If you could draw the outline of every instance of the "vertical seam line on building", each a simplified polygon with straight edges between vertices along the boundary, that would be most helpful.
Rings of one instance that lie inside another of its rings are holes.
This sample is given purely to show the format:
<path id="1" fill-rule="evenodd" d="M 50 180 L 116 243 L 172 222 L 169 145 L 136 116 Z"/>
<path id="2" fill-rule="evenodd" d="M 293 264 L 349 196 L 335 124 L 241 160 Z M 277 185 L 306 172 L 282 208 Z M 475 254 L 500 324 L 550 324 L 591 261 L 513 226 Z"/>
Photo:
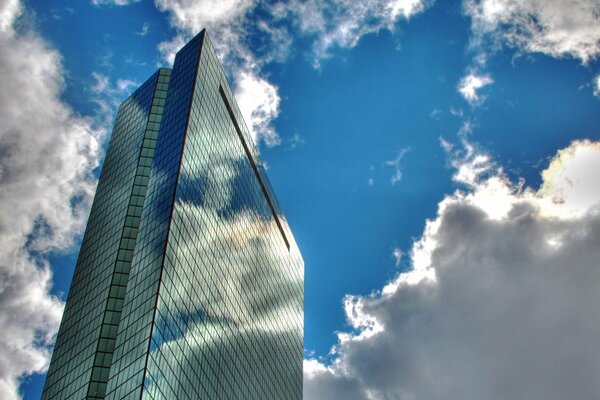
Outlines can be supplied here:
<path id="1" fill-rule="evenodd" d="M 146 126 L 144 130 L 144 134 L 140 148 L 136 170 L 129 198 L 130 202 L 133 195 L 133 190 L 136 185 L 135 180 L 138 176 L 138 170 L 144 147 L 145 140 L 148 133 L 150 118 L 156 99 L 157 92 L 159 91 L 158 86 L 161 75 L 162 68 L 160 68 L 156 74 L 156 80 L 154 85 L 154 89 L 152 93 L 152 100 L 150 106 L 150 111 L 146 120 Z M 128 210 L 123 224 L 123 228 L 121 238 L 122 240 L 124 233 L 124 229 L 126 226 L 126 221 L 129 216 L 129 208 L 132 203 L 128 203 Z M 139 223 L 138 225 L 138 233 L 135 238 L 134 251 L 137 246 L 137 240 L 139 233 Z M 115 262 L 115 267 L 113 271 L 113 277 L 116 272 L 116 264 L 119 260 L 119 257 L 117 253 L 117 259 Z M 127 278 L 127 283 L 125 287 L 127 288 L 130 278 L 131 270 L 129 271 Z M 115 356 L 113 355 L 117 348 L 116 346 L 117 342 L 115 337 L 115 346 L 111 358 Z M 111 365 L 110 369 L 112 370 L 112 366 L 115 360 L 111 359 Z M 119 321 L 118 329 L 120 330 L 121 318 Z M 106 383 L 110 381 L 111 375 L 109 371 L 109 378 Z M 144 196 L 144 204 L 147 192 Z M 124 304 L 123 302 L 121 314 L 123 310 Z M 131 268 L 132 264 L 132 261 L 129 262 Z M 147 189 L 148 185 L 146 183 L 145 188 Z M 105 398 L 108 393 L 105 393 Z M 112 288 L 112 282 L 110 287 Z M 119 371 L 116 372 L 118 375 Z M 143 203 L 142 208 L 143 210 Z M 110 292 L 109 297 L 110 299 Z"/>
<path id="2" fill-rule="evenodd" d="M 146 359 L 143 371 L 142 380 L 142 384 L 140 392 L 140 400 L 143 398 L 144 386 L 144 381 L 146 376 L 152 338 L 154 330 L 159 297 L 162 284 L 162 277 L 163 273 L 167 247 L 170 234 L 171 226 L 175 205 L 175 201 L 183 157 L 189 125 L 189 123 L 191 112 L 191 107 L 193 103 L 199 66 L 205 39 L 205 32 L 204 30 L 200 33 L 202 36 L 195 68 L 192 86 L 192 92 L 190 98 L 183 137 L 180 156 L 173 193 L 171 205 L 171 212 L 169 218 L 163 253 L 163 259 L 161 264 L 155 303 L 152 318 L 150 336 L 148 342 L 148 348 L 146 352 Z M 171 80 L 168 84 L 171 85 Z"/>
<path id="3" fill-rule="evenodd" d="M 273 216 L 279 231 L 289 252 L 290 249 L 290 244 L 286 236 L 277 213 L 256 165 L 249 148 L 244 138 L 228 100 L 221 85 L 219 85 L 219 92 L 222 99 L 239 138 L 256 177 Z"/>
<path id="4" fill-rule="evenodd" d="M 108 309 L 108 303 L 110 299 L 110 291 L 113 286 L 114 275 L 117 269 L 116 265 L 119 260 L 119 256 L 121 241 L 124 236 L 124 232 L 126 225 L 127 218 L 129 215 L 129 208 L 131 205 L 131 201 L 133 194 L 134 187 L 136 186 L 135 181 L 138 175 L 138 170 L 141 159 L 145 141 L 148 131 L 148 127 L 150 120 L 151 111 L 147 117 L 139 152 L 138 154 L 136 167 L 131 187 L 127 209 L 121 230 L 121 235 L 119 242 L 116 259 L 113 265 L 113 271 L 111 275 L 111 283 L 109 286 L 109 293 L 106 300 L 105 309 L 103 316 L 103 321 L 100 325 L 102 330 L 104 326 L 104 317 Z M 152 108 L 158 90 L 158 86 L 160 75 L 160 68 L 156 75 L 156 80 L 154 85 L 154 89 L 152 93 L 152 100 L 149 107 Z M 98 341 L 96 351 L 94 357 L 94 362 L 99 349 L 99 344 L 102 337 L 102 333 L 100 333 L 100 337 Z M 115 338 L 115 345 L 111 354 L 111 361 L 114 356 L 114 352 L 116 349 L 116 336 Z M 109 368 L 109 379 L 110 377 L 110 372 L 112 365 Z M 127 283 L 129 282 L 129 274 L 128 272 Z M 123 303 L 122 305 L 120 313 L 122 313 L 123 307 Z M 95 367 L 93 364 L 92 369 L 92 374 Z M 139 92 L 136 90 L 132 96 Z M 118 326 L 119 327 L 121 318 L 120 317 Z M 105 397 L 107 393 L 105 391 L 104 396 Z M 108 384 L 108 380 L 104 383 Z M 89 395 L 89 387 L 88 389 L 88 397 Z M 135 240 L 137 243 L 137 236 Z"/>

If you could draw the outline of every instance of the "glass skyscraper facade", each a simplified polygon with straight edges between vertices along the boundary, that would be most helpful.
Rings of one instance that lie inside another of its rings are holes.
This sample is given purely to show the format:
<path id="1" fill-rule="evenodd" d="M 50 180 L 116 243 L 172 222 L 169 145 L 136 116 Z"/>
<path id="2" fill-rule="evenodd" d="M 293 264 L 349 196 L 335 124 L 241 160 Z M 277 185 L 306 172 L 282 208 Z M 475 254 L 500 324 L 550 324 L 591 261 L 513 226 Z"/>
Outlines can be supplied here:
<path id="1" fill-rule="evenodd" d="M 160 69 L 120 106 L 83 241 L 43 394 L 43 399 L 302 399 L 303 321 L 303 262 L 288 225 L 275 198 L 261 162 L 210 41 L 203 31 L 178 52 L 172 69 Z"/>

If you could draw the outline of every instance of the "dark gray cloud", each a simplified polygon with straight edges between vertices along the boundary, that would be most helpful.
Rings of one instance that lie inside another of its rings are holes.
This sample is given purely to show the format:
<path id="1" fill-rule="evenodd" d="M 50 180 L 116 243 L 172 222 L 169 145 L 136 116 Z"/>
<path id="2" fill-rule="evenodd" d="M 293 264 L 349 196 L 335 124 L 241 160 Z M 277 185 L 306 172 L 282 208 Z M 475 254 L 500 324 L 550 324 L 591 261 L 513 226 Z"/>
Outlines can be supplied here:
<path id="1" fill-rule="evenodd" d="M 450 398 L 517 399 L 547 399 L 551 398 L 592 399 L 599 393 L 600 348 L 596 345 L 600 332 L 600 266 L 600 195 L 585 190 L 586 202 L 576 184 L 599 173 L 600 145 L 584 141 L 575 143 L 558 154 L 545 173 L 544 191 L 520 190 L 499 173 L 472 182 L 472 190 L 446 197 L 440 204 L 437 218 L 428 222 L 423 236 L 415 244 L 410 255 L 415 270 L 400 275 L 379 292 L 370 296 L 349 296 L 345 299 L 346 313 L 354 332 L 340 334 L 333 365 L 327 367 L 316 360 L 305 361 L 305 399 L 336 399 L 347 392 L 364 399 L 446 399 Z M 559 203 L 548 198 L 548 188 L 560 189 L 563 198 Z M 583 159 L 591 169 L 574 168 Z M 573 209 L 572 197 L 585 207 Z"/>

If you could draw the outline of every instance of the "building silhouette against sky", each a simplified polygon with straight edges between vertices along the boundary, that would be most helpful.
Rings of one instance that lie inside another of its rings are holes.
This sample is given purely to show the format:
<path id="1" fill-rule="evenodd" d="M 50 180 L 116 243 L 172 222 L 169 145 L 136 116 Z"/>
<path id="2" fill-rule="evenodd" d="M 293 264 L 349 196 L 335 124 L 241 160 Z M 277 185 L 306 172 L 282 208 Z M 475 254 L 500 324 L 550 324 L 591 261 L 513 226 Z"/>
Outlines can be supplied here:
<path id="1" fill-rule="evenodd" d="M 43 392 L 43 399 L 302 399 L 303 321 L 303 262 L 288 225 L 282 213 L 210 41 L 203 31 L 178 52 L 172 69 L 160 69 L 123 102 L 118 113 L 86 229 Z"/>

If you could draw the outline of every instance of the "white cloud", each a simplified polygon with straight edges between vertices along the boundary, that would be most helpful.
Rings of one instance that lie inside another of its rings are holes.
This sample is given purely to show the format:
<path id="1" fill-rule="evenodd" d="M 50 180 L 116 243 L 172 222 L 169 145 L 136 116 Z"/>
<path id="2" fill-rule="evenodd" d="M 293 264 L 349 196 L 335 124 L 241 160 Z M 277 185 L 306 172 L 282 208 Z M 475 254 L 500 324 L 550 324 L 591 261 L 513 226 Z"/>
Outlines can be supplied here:
<path id="1" fill-rule="evenodd" d="M 5 33 L 10 32 L 14 21 L 21 12 L 21 5 L 19 0 L 5 0 L 0 6 L 0 32 Z"/>
<path id="2" fill-rule="evenodd" d="M 429 116 L 432 118 L 440 120 L 439 119 L 442 113 L 441 109 L 440 109 L 436 107 L 430 112 Z"/>
<path id="3" fill-rule="evenodd" d="M 395 262 L 395 266 L 399 266 L 403 256 L 405 255 L 399 247 L 394 247 L 392 251 L 392 258 L 393 258 Z"/>
<path id="4" fill-rule="evenodd" d="M 390 184 L 394 185 L 401 181 L 402 177 L 402 172 L 400 166 L 400 164 L 405 155 L 410 151 L 410 148 L 403 148 L 398 152 L 397 156 L 393 159 L 385 162 L 385 166 L 392 168 L 393 174 L 390 179 Z"/>
<path id="5" fill-rule="evenodd" d="M 460 146 L 456 146 L 455 144 L 440 137 L 440 144 L 446 153 L 449 164 L 455 171 L 452 177 L 453 181 L 457 182 L 470 188 L 474 188 L 478 186 L 483 178 L 490 173 L 500 175 L 502 169 L 495 169 L 495 164 L 490 156 L 481 149 L 475 144 L 468 140 L 469 135 L 472 133 L 473 125 L 469 120 L 463 122 L 457 134 L 460 142 Z"/>
<path id="6" fill-rule="evenodd" d="M 279 112 L 280 99 L 275 86 L 266 80 L 248 71 L 242 71 L 236 75 L 236 84 L 235 97 L 246 122 L 248 121 L 250 130 L 256 143 L 260 139 L 264 141 L 267 146 L 271 146 L 278 145 L 281 141 L 279 136 L 271 126 L 271 121 L 276 118 Z"/>
<path id="7" fill-rule="evenodd" d="M 600 97 L 600 74 L 599 74 L 594 78 L 593 83 L 593 92 L 594 96 L 599 97 Z"/>
<path id="8" fill-rule="evenodd" d="M 149 22 L 145 22 L 142 26 L 140 30 L 141 31 L 136 32 L 136 35 L 143 36 L 147 36 L 150 32 L 150 24 Z"/>
<path id="9" fill-rule="evenodd" d="M 478 91 L 494 82 L 492 78 L 489 74 L 481 74 L 471 70 L 460 81 L 457 87 L 458 92 L 460 93 L 471 106 L 476 106 L 482 104 L 485 99 Z"/>
<path id="10" fill-rule="evenodd" d="M 600 198 L 600 186 L 598 182 L 596 172 L 600 170 L 600 142 L 592 142 L 585 140 L 580 141 L 566 149 L 559 151 L 548 167 L 542 174 L 544 183 L 539 191 L 544 197 L 561 204 L 569 213 L 580 213 L 593 207 Z"/>
<path id="11" fill-rule="evenodd" d="M 262 75 L 261 68 L 265 62 L 278 58 L 276 54 L 267 55 L 264 59 L 259 59 L 246 45 L 246 33 L 243 19 L 254 6 L 251 0 L 206 1 L 202 3 L 185 0 L 154 0 L 159 10 L 169 13 L 171 25 L 178 29 L 178 34 L 169 41 L 160 44 L 159 48 L 167 61 L 172 63 L 176 52 L 193 35 L 206 28 L 217 53 L 225 67 L 234 77 L 234 94 L 250 131 L 256 143 L 263 142 L 268 146 L 275 146 L 282 142 L 272 123 L 279 113 L 280 98 L 278 92 L 278 88 Z M 259 21 L 257 25 L 270 41 L 270 46 L 276 49 L 275 54 L 287 51 L 282 44 L 284 39 L 289 45 L 289 37 Z"/>
<path id="12" fill-rule="evenodd" d="M 126 79 L 117 79 L 116 84 L 116 88 L 118 92 L 128 94 L 132 89 L 137 87 L 140 84 L 138 82 Z"/>
<path id="13" fill-rule="evenodd" d="M 464 112 L 462 109 L 453 107 L 452 108 L 451 106 L 449 110 L 452 115 L 457 117 L 462 118 L 464 114 Z"/>
<path id="14" fill-rule="evenodd" d="M 161 43 L 159 47 L 165 59 L 172 64 L 176 52 L 194 35 L 206 28 L 215 48 L 222 62 L 228 66 L 232 63 L 239 62 L 236 66 L 243 66 L 251 69 L 255 67 L 256 61 L 245 45 L 244 40 L 246 33 L 243 27 L 243 18 L 253 5 L 252 0 L 209 0 L 202 2 L 198 2 L 187 0 L 155 0 L 155 4 L 158 9 L 169 14 L 169 22 L 179 33 L 169 41 Z"/>
<path id="15" fill-rule="evenodd" d="M 479 44 L 483 41 L 490 39 L 496 44 L 505 43 L 524 52 L 537 52 L 558 58 L 568 56 L 579 59 L 585 65 L 600 54 L 600 3 L 596 0 L 578 0 L 574 1 L 552 0 L 531 0 L 527 1 L 505 0 L 464 0 L 463 5 L 465 13 L 472 17 L 472 29 L 475 35 L 474 44 Z"/>
<path id="16" fill-rule="evenodd" d="M 17 32 L 12 28 L 22 9 L 19 1 L 11 1 L 0 6 L 0 73 L 3 78 L 3 89 L 0 93 L 0 229 L 0 398 L 9 400 L 19 398 L 18 391 L 19 379 L 28 374 L 45 371 L 49 361 L 50 349 L 61 318 L 63 303 L 49 293 L 53 273 L 46 258 L 49 251 L 68 249 L 84 226 L 95 185 L 93 170 L 98 164 L 101 131 L 94 128 L 90 120 L 77 115 L 60 100 L 65 72 L 61 64 L 61 56 L 33 31 L 22 24 Z"/>
<path id="17" fill-rule="evenodd" d="M 304 144 L 305 142 L 302 136 L 297 132 L 296 131 L 288 141 L 289 144 L 288 147 L 289 150 L 293 150 Z"/>
<path id="18" fill-rule="evenodd" d="M 427 222 L 422 237 L 415 242 L 409 255 L 413 269 L 396 277 L 379 292 L 368 296 L 347 296 L 344 303 L 348 321 L 354 331 L 340 334 L 331 365 L 312 358 L 305 361 L 304 398 L 321 400 L 345 398 L 378 400 L 391 399 L 541 399 L 558 398 L 581 399 L 595 398 L 600 391 L 597 373 L 600 368 L 600 348 L 596 345 L 600 331 L 600 270 L 597 265 L 600 254 L 600 193 L 587 187 L 590 178 L 600 172 L 600 143 L 577 141 L 557 154 L 544 174 L 542 188 L 538 191 L 512 184 L 500 173 L 490 169 L 491 175 L 480 175 L 468 192 L 458 191 L 440 202 L 436 218 Z M 552 201 L 557 187 L 567 199 L 564 203 Z M 507 206 L 496 212 L 488 203 L 491 198 Z"/>
<path id="19" fill-rule="evenodd" d="M 110 78 L 108 76 L 96 71 L 92 72 L 92 77 L 95 82 L 91 89 L 93 94 L 97 96 L 101 95 L 105 96 L 126 95 L 130 94 L 131 89 L 135 88 L 140 85 L 138 82 L 121 78 L 117 79 L 114 85 L 110 82 Z"/>
<path id="20" fill-rule="evenodd" d="M 187 0 L 155 0 L 156 7 L 163 11 L 169 11 L 172 25 L 180 29 L 188 31 L 192 33 L 196 33 L 205 28 L 209 29 L 218 28 L 223 24 L 243 16 L 252 5 L 252 0 L 207 0 L 202 2 Z"/>
<path id="21" fill-rule="evenodd" d="M 95 71 L 91 73 L 93 78 L 95 82 L 91 89 L 95 94 L 98 94 L 103 93 L 109 90 L 110 85 L 108 76 Z"/>
<path id="22" fill-rule="evenodd" d="M 119 79 L 113 84 L 108 76 L 94 70 L 92 76 L 94 83 L 90 88 L 91 94 L 91 100 L 97 105 L 96 114 L 96 119 L 104 126 L 108 128 L 111 124 L 115 113 L 122 101 L 129 95 L 132 90 L 140 85 L 138 82 L 127 79 Z"/>
<path id="23" fill-rule="evenodd" d="M 158 46 L 165 60 L 172 63 L 176 52 L 193 35 L 206 28 L 218 54 L 227 71 L 232 72 L 236 98 L 246 95 L 249 89 L 255 90 L 258 96 L 246 99 L 240 107 L 252 134 L 258 144 L 261 140 L 268 146 L 278 145 L 281 141 L 273 126 L 273 121 L 279 115 L 279 100 L 278 89 L 262 72 L 262 66 L 271 62 L 280 62 L 286 59 L 292 46 L 294 33 L 313 37 L 315 66 L 321 59 L 330 56 L 331 47 L 354 47 L 363 35 L 385 29 L 394 30 L 395 24 L 400 18 L 408 18 L 424 10 L 431 1 L 425 0 L 381 0 L 365 2 L 358 2 L 347 0 L 325 1 L 321 0 L 299 1 L 294 0 L 269 4 L 248 0 L 211 0 L 200 2 L 188 0 L 154 0 L 158 9 L 169 14 L 169 22 L 179 32 L 171 40 L 163 42 Z M 252 49 L 248 46 L 250 31 L 257 31 Z M 290 20 L 295 21 L 292 32 L 288 29 Z M 271 17 L 265 20 L 260 16 L 265 14 Z M 260 13 L 254 12 L 260 7 Z"/>
<path id="24" fill-rule="evenodd" d="M 408 19 L 424 10 L 431 1 L 421 0 L 382 0 L 366 1 L 338 0 L 330 1 L 320 0 L 296 1 L 290 2 L 280 14 L 290 12 L 295 18 L 300 31 L 306 34 L 311 34 L 316 37 L 314 45 L 315 66 L 319 66 L 321 60 L 331 56 L 330 50 L 335 47 L 350 48 L 354 47 L 364 35 L 377 32 L 383 29 L 395 31 L 395 25 L 400 18 Z"/>
<path id="25" fill-rule="evenodd" d="M 142 0 L 91 0 L 92 4 L 97 5 L 107 5 L 122 6 L 129 5 L 138 2 Z"/>

